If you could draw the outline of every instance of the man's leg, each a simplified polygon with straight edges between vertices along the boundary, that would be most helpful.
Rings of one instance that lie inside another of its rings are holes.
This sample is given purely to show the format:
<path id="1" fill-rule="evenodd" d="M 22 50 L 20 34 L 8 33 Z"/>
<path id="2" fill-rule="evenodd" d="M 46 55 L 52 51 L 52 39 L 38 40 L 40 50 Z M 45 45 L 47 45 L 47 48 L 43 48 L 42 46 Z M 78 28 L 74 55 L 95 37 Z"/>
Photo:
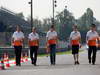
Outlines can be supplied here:
<path id="1" fill-rule="evenodd" d="M 37 56 L 38 46 L 35 46 L 34 49 L 34 64 L 36 67 Z"/>
<path id="2" fill-rule="evenodd" d="M 21 66 L 21 61 L 20 63 L 21 60 L 21 56 L 22 46 L 18 46 L 18 65 Z"/>
<path id="3" fill-rule="evenodd" d="M 90 45 L 88 51 L 88 56 L 89 64 L 91 64 L 91 60 L 92 48 Z"/>
<path id="4" fill-rule="evenodd" d="M 52 45 L 48 46 L 50 47 L 50 60 L 52 66 L 53 63 L 53 52 Z"/>
<path id="5" fill-rule="evenodd" d="M 76 58 L 77 64 L 81 64 L 79 62 L 79 54 L 76 54 Z"/>
<path id="6" fill-rule="evenodd" d="M 77 55 L 73 54 L 74 61 L 75 63 L 73 64 L 76 64 L 76 56 Z"/>
<path id="7" fill-rule="evenodd" d="M 56 63 L 56 45 L 53 45 L 53 65 L 57 64 Z"/>
<path id="8" fill-rule="evenodd" d="M 17 46 L 14 46 L 15 52 L 15 56 L 16 62 L 16 66 L 18 66 L 18 53 L 17 49 L 18 51 Z"/>
<path id="9" fill-rule="evenodd" d="M 79 45 L 77 45 L 76 48 L 76 58 L 77 64 L 81 64 L 79 62 Z"/>
<path id="10" fill-rule="evenodd" d="M 72 46 L 72 52 L 74 60 L 74 64 L 76 65 L 76 57 L 75 46 Z"/>
<path id="11" fill-rule="evenodd" d="M 33 57 L 33 55 L 34 49 L 32 45 L 30 48 L 30 53 L 31 63 L 34 64 Z"/>
<path id="12" fill-rule="evenodd" d="M 92 60 L 92 64 L 95 65 L 96 57 L 96 55 L 97 49 L 95 45 L 93 48 L 93 53 Z"/>

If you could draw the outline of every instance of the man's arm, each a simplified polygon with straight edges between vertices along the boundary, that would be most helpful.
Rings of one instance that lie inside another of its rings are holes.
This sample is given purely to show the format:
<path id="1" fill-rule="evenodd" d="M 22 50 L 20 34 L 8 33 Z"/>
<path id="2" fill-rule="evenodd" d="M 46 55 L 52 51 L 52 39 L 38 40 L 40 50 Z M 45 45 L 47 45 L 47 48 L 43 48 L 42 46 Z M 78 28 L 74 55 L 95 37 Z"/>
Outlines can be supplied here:
<path id="1" fill-rule="evenodd" d="M 11 44 L 13 47 L 14 43 L 14 38 L 12 36 L 11 40 Z"/>

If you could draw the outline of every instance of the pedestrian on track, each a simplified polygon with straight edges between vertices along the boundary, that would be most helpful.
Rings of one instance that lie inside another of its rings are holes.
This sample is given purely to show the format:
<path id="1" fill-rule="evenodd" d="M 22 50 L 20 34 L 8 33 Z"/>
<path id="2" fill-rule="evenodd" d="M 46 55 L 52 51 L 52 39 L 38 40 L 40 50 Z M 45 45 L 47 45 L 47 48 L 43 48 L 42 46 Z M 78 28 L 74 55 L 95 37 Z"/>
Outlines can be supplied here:
<path id="1" fill-rule="evenodd" d="M 29 34 L 28 39 L 30 49 L 30 53 L 31 63 L 35 66 L 36 66 L 37 58 L 37 54 L 39 46 L 39 36 L 37 32 L 36 33 L 36 28 L 34 26 L 32 29 L 32 32 Z M 34 57 L 33 55 L 34 53 Z"/>
<path id="2" fill-rule="evenodd" d="M 24 38 L 24 34 L 21 30 L 21 27 L 18 25 L 17 24 L 16 30 L 13 34 L 12 36 L 12 40 L 11 40 L 13 47 L 14 45 L 15 52 L 16 62 L 16 66 L 21 66 L 21 55 L 22 49 Z"/>
<path id="3" fill-rule="evenodd" d="M 86 38 L 86 42 L 89 48 L 88 51 L 88 56 L 89 64 L 93 63 L 91 64 L 95 65 L 96 59 L 97 45 L 98 40 L 99 42 L 99 36 L 96 30 L 96 25 L 94 24 L 92 24 L 89 31 L 87 33 Z M 93 56 L 92 54 L 93 52 Z M 92 57 L 91 58 L 91 56 L 92 56 Z"/>
<path id="4" fill-rule="evenodd" d="M 74 60 L 74 64 L 77 65 L 75 64 L 80 64 L 79 61 L 79 49 L 81 45 L 80 46 L 81 35 L 79 31 L 78 32 L 78 28 L 77 25 L 74 25 L 73 28 L 73 30 L 70 35 L 70 44 L 72 47 L 72 52 Z"/>
<path id="5" fill-rule="evenodd" d="M 55 30 L 55 28 L 53 24 L 50 29 L 47 33 L 46 37 L 47 43 L 47 47 L 48 45 L 49 49 L 46 49 L 50 51 L 50 59 L 51 65 L 55 65 L 56 63 L 56 47 L 58 38 L 57 33 Z"/>

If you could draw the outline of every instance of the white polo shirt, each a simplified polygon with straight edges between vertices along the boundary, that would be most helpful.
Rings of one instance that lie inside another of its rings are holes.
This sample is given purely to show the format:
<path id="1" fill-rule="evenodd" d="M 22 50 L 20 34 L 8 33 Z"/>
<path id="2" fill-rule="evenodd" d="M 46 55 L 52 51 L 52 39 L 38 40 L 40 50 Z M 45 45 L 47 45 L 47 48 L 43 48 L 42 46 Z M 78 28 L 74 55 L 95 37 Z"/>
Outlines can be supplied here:
<path id="1" fill-rule="evenodd" d="M 87 42 L 88 40 L 92 40 L 92 39 L 100 36 L 98 34 L 95 30 L 94 32 L 91 30 L 87 32 L 86 38 Z"/>
<path id="2" fill-rule="evenodd" d="M 57 37 L 57 32 L 56 31 L 50 32 L 52 31 L 48 31 L 46 36 L 48 39 L 49 40 L 55 38 L 53 37 Z"/>
<path id="3" fill-rule="evenodd" d="M 75 40 L 79 37 L 81 37 L 81 35 L 79 31 L 75 32 L 76 31 L 72 31 L 70 35 L 70 39 L 73 40 Z"/>
<path id="4" fill-rule="evenodd" d="M 28 39 L 32 40 L 36 40 L 40 38 L 39 37 L 38 33 L 36 33 L 34 34 L 33 32 L 29 34 Z"/>
<path id="5" fill-rule="evenodd" d="M 80 43 L 80 39 L 78 38 L 81 38 L 81 35 L 79 31 L 72 31 L 70 35 L 70 41 L 72 45 L 79 45 Z"/>
<path id="6" fill-rule="evenodd" d="M 23 39 L 24 37 L 24 33 L 20 31 L 20 32 L 17 31 L 13 33 L 12 38 L 14 38 L 14 41 Z"/>

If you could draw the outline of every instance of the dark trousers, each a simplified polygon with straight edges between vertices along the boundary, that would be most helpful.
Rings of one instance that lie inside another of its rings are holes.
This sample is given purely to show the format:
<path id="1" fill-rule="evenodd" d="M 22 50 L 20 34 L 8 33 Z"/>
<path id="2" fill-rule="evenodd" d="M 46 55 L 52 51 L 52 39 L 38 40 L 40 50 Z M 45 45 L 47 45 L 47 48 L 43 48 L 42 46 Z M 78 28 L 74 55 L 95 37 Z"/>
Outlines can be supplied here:
<path id="1" fill-rule="evenodd" d="M 88 55 L 88 57 L 90 63 L 92 58 L 92 63 L 95 63 L 96 59 L 96 54 L 97 50 L 96 46 L 89 46 Z M 93 54 L 91 59 L 91 55 L 93 52 Z"/>
<path id="2" fill-rule="evenodd" d="M 21 56 L 22 46 L 14 46 L 16 59 L 16 65 L 20 65 Z"/>
<path id="3" fill-rule="evenodd" d="M 36 64 L 37 58 L 37 56 L 38 46 L 30 46 L 30 56 L 32 63 L 32 64 Z M 33 56 L 34 53 L 34 58 Z"/>
<path id="4" fill-rule="evenodd" d="M 55 64 L 56 60 L 56 44 L 52 44 L 54 45 L 50 45 L 50 58 L 51 64 Z"/>
<path id="5" fill-rule="evenodd" d="M 79 53 L 79 45 L 72 45 L 72 54 L 74 55 Z"/>

